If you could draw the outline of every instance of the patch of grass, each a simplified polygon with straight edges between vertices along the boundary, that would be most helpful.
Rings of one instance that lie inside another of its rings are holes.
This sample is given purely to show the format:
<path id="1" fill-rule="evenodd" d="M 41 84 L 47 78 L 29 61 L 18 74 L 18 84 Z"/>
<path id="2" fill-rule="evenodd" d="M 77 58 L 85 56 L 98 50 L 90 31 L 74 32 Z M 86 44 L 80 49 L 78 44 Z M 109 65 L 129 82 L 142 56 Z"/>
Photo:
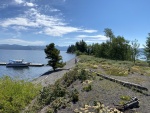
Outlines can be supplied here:
<path id="1" fill-rule="evenodd" d="M 3 76 L 5 77 L 0 78 L 0 112 L 3 113 L 18 113 L 24 108 L 25 108 L 26 105 L 29 104 L 29 103 L 39 92 L 41 88 L 42 87 L 36 86 L 33 84 L 29 82 L 22 80 L 16 80 L 11 78 L 7 76 Z"/>
<path id="2" fill-rule="evenodd" d="M 127 95 L 121 95 L 120 98 L 121 100 L 128 101 L 132 98 L 131 97 Z"/>
<path id="3" fill-rule="evenodd" d="M 120 76 L 127 76 L 129 74 L 127 69 L 126 68 L 114 66 L 102 65 L 101 67 L 105 70 L 107 74 L 111 75 Z"/>
<path id="4" fill-rule="evenodd" d="M 95 56 L 82 55 L 80 56 L 78 57 L 80 57 L 80 61 L 78 62 L 82 63 L 78 65 L 80 65 L 80 68 L 84 68 L 82 67 L 89 69 L 98 69 L 100 65 L 104 70 L 105 70 L 107 74 L 109 74 L 119 76 L 126 76 L 131 73 L 138 73 L 142 75 L 146 75 L 150 76 L 150 68 L 148 67 L 148 63 L 144 61 L 137 60 L 135 64 L 135 66 L 133 62 L 129 61 L 118 61 L 107 59 L 99 58 L 93 57 Z"/>

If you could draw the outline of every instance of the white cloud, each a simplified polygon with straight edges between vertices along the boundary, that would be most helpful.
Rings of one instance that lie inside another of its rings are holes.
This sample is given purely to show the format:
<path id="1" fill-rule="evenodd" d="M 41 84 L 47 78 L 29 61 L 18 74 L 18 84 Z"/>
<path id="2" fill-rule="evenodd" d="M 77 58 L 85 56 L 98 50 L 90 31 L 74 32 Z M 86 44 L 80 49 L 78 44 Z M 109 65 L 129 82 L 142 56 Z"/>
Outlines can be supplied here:
<path id="1" fill-rule="evenodd" d="M 23 26 L 13 26 L 12 28 L 17 31 L 26 30 L 28 30 L 28 28 Z"/>
<path id="2" fill-rule="evenodd" d="M 0 25 L 3 27 L 8 27 L 13 25 L 18 26 L 23 26 L 34 27 L 38 27 L 38 24 L 34 22 L 33 22 L 30 20 L 26 18 L 21 17 L 18 17 L 14 18 L 7 19 L 4 21 L 0 22 Z"/>
<path id="3" fill-rule="evenodd" d="M 83 32 L 88 33 L 94 33 L 98 31 L 96 30 L 83 30 Z"/>
<path id="4" fill-rule="evenodd" d="M 49 10 L 52 12 L 56 12 L 60 11 L 60 10 L 52 8 Z"/>
<path id="5" fill-rule="evenodd" d="M 21 4 L 25 6 L 32 7 L 37 6 L 37 5 L 31 2 L 26 2 L 23 0 L 16 0 L 14 1 L 18 4 Z"/>
<path id="6" fill-rule="evenodd" d="M 79 35 L 76 37 L 81 38 L 96 38 L 96 40 L 101 40 L 104 41 L 109 39 L 105 36 L 103 35 L 92 35 L 94 36 L 88 35 Z"/>
<path id="7" fill-rule="evenodd" d="M 16 0 L 14 1 L 18 4 L 21 4 L 25 2 L 22 0 Z"/>
<path id="8" fill-rule="evenodd" d="M 65 34 L 67 34 L 73 32 L 78 32 L 80 29 L 72 27 L 66 26 L 53 26 L 53 28 L 46 28 L 44 31 L 45 34 L 53 36 L 61 36 Z"/>
<path id="9" fill-rule="evenodd" d="M 70 26 L 61 19 L 61 18 L 53 16 L 44 15 L 37 11 L 38 10 L 34 8 L 30 8 L 29 10 L 25 12 L 24 16 L 21 16 L 13 18 L 9 18 L 5 20 L 1 21 L 0 22 L 0 26 L 7 28 L 8 27 L 14 28 L 15 25 L 15 28 L 22 28 L 19 30 L 34 29 L 38 28 L 39 31 L 35 31 L 38 33 L 47 34 L 45 35 L 54 36 L 62 36 L 69 33 L 79 32 L 88 33 L 93 33 L 98 31 L 96 30 L 91 30 L 75 27 Z M 20 1 L 19 3 L 21 3 Z"/>
<path id="10" fill-rule="evenodd" d="M 79 41 L 83 39 L 87 44 L 98 43 L 104 42 L 109 39 L 105 36 L 103 35 L 78 35 L 75 39 Z"/>
<path id="11" fill-rule="evenodd" d="M 41 45 L 45 45 L 45 42 L 43 41 L 27 41 L 15 38 L 10 38 L 12 39 L 8 39 L 0 40 L 0 44 L 17 44 L 26 46 L 29 45 L 38 45 L 36 46 Z"/>
<path id="12" fill-rule="evenodd" d="M 32 3 L 27 2 L 23 5 L 31 7 L 36 6 L 36 5 Z"/>

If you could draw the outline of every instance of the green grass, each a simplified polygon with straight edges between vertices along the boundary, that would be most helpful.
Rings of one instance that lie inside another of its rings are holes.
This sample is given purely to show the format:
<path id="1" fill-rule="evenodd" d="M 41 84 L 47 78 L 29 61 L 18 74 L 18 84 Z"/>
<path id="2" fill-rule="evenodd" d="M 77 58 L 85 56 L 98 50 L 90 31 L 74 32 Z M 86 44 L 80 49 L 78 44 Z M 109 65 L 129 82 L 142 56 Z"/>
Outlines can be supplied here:
<path id="1" fill-rule="evenodd" d="M 98 70 L 100 66 L 106 73 L 106 74 L 110 75 L 121 76 L 127 76 L 131 73 L 138 73 L 138 74 L 150 76 L 150 67 L 148 67 L 148 63 L 144 61 L 137 60 L 135 64 L 135 66 L 133 62 L 129 61 L 120 61 L 105 59 L 101 58 L 97 58 L 93 56 L 84 55 L 80 55 L 82 56 L 78 56 L 80 57 L 80 61 L 79 61 L 78 65 L 80 68 L 84 68 L 83 67 L 87 69 L 96 69 Z"/>
<path id="2" fill-rule="evenodd" d="M 15 80 L 7 76 L 3 76 L 5 77 L 0 78 L 0 113 L 18 113 L 24 108 L 25 108 L 26 105 L 29 104 L 29 103 L 39 92 L 40 88 L 38 85 L 38 87 L 29 82 L 27 82 L 23 80 Z"/>
<path id="3" fill-rule="evenodd" d="M 132 98 L 131 97 L 127 95 L 121 95 L 120 98 L 121 100 L 128 101 Z"/>
<path id="4" fill-rule="evenodd" d="M 119 103 L 120 105 L 124 105 L 126 103 L 131 100 L 131 97 L 127 95 L 121 95 L 120 97 L 121 101 Z"/>

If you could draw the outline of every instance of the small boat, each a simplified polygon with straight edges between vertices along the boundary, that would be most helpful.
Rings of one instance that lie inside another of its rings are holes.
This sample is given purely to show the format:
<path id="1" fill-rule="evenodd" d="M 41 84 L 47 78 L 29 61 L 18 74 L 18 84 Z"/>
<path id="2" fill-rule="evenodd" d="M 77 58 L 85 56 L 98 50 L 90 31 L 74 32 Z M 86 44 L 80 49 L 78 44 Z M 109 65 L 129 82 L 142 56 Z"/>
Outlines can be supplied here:
<path id="1" fill-rule="evenodd" d="M 28 67 L 30 63 L 28 62 L 23 62 L 23 60 L 9 60 L 9 63 L 6 63 L 6 67 Z"/>

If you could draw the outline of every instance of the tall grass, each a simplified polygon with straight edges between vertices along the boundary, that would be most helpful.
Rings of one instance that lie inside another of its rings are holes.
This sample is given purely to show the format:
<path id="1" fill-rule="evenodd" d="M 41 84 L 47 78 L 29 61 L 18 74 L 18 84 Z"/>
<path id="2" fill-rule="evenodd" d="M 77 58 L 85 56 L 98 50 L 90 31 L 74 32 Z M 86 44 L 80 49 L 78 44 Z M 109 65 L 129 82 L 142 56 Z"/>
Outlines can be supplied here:
<path id="1" fill-rule="evenodd" d="M 34 85 L 30 82 L 29 82 L 22 80 L 13 79 L 7 76 L 4 76 L 0 78 L 0 113 L 18 113 L 24 108 L 25 108 L 26 105 L 38 94 L 40 89 L 40 86 L 36 86 Z"/>

